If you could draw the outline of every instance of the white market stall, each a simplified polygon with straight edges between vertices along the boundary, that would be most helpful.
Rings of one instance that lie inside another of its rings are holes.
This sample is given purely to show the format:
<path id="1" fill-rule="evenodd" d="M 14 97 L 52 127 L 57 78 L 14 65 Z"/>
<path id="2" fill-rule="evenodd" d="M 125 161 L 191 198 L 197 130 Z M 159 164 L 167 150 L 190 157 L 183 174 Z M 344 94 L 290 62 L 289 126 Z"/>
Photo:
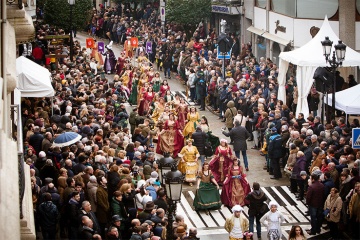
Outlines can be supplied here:
<path id="1" fill-rule="evenodd" d="M 346 113 L 346 117 L 348 115 L 355 115 L 360 114 L 360 84 L 357 85 L 352 87 L 335 93 L 335 108 L 342 111 Z M 332 107 L 332 94 L 328 94 L 328 105 Z M 326 104 L 326 100 L 325 98 L 325 102 Z"/>
<path id="2" fill-rule="evenodd" d="M 314 80 L 313 77 L 315 70 L 319 67 L 324 67 L 329 66 L 325 59 L 321 42 L 328 36 L 333 42 L 333 50 L 339 38 L 332 29 L 328 21 L 327 17 L 325 17 L 324 21 L 319 31 L 313 39 L 300 48 L 289 52 L 282 52 L 279 56 L 280 60 L 278 81 L 279 85 L 278 95 L 278 99 L 286 102 L 286 92 L 285 88 L 286 80 L 286 75 L 289 64 L 290 63 L 297 65 L 296 79 L 298 88 L 298 100 L 296 112 L 296 115 L 301 112 L 305 114 L 305 119 L 309 114 L 307 98 Z M 349 67 L 360 66 L 360 53 L 359 53 L 347 46 L 345 58 L 342 65 L 344 67 Z"/>
<path id="3" fill-rule="evenodd" d="M 30 60 L 23 56 L 21 56 L 16 59 L 16 70 L 18 79 L 17 83 L 17 87 L 21 93 L 21 97 L 54 97 L 54 90 L 51 84 L 51 73 L 45 68 Z"/>

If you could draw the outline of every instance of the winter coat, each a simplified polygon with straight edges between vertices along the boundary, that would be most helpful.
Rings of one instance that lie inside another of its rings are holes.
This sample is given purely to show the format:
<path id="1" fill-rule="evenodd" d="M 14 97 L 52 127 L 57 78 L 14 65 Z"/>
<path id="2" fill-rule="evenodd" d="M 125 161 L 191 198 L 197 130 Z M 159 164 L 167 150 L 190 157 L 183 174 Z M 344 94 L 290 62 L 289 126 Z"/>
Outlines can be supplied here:
<path id="1" fill-rule="evenodd" d="M 283 150 L 282 139 L 280 135 L 276 133 L 275 135 L 271 135 L 269 139 L 268 151 L 268 155 L 270 159 L 274 159 L 283 157 Z"/>
<path id="2" fill-rule="evenodd" d="M 249 220 L 245 217 L 243 213 L 241 213 L 240 216 L 240 224 L 242 232 L 248 231 L 249 227 Z M 225 226 L 224 225 L 225 230 L 229 233 L 231 232 L 234 226 L 234 215 L 232 215 L 232 216 L 226 219 Z"/>
<path id="3" fill-rule="evenodd" d="M 238 126 L 231 129 L 230 132 L 224 132 L 226 131 L 221 132 L 226 136 L 229 137 L 234 141 L 233 148 L 234 151 L 243 151 L 247 150 L 247 145 L 246 138 L 247 140 L 250 136 L 249 132 L 243 127 L 242 126 Z"/>
<path id="4" fill-rule="evenodd" d="M 124 220 L 128 218 L 128 215 L 124 205 L 122 201 L 118 201 L 115 197 L 113 197 L 110 204 L 111 204 L 111 215 L 118 215 Z"/>
<path id="5" fill-rule="evenodd" d="M 344 202 L 346 200 L 346 196 L 347 196 L 351 189 L 351 182 L 350 182 L 352 178 L 350 177 L 352 176 L 348 176 L 344 181 L 340 183 L 339 191 L 339 195 Z"/>
<path id="6" fill-rule="evenodd" d="M 249 208 L 248 212 L 249 216 L 256 216 L 262 213 L 260 213 L 265 201 L 267 200 L 267 198 L 263 191 L 259 190 L 254 190 L 247 195 L 246 198 L 249 202 Z"/>
<path id="7" fill-rule="evenodd" d="M 227 104 L 227 110 L 225 112 L 224 116 L 226 119 L 225 124 L 227 128 L 233 128 L 234 126 L 233 122 L 233 118 L 237 115 L 237 109 L 235 107 L 234 101 L 229 101 Z"/>
<path id="8" fill-rule="evenodd" d="M 292 171 L 291 178 L 294 179 L 301 180 L 301 176 L 300 175 L 301 171 L 305 171 L 306 169 L 306 160 L 305 156 L 300 156 L 302 157 L 297 158 L 294 166 Z"/>
<path id="9" fill-rule="evenodd" d="M 50 201 L 46 201 L 39 205 L 38 210 L 39 219 L 40 221 L 40 225 L 42 229 L 47 230 L 56 229 L 57 222 L 59 213 L 57 208 L 55 204 L 54 204 Z"/>
<path id="10" fill-rule="evenodd" d="M 43 135 L 38 132 L 35 132 L 29 139 L 29 145 L 31 145 L 34 149 L 37 155 L 39 154 L 39 153 L 42 149 L 42 142 L 44 138 Z"/>
<path id="11" fill-rule="evenodd" d="M 355 205 L 358 201 L 360 197 L 360 195 L 358 193 L 354 193 L 351 198 L 349 204 L 349 210 L 350 218 L 354 218 L 352 217 L 356 216 L 356 222 L 360 222 L 360 207 L 357 207 L 357 212 L 355 212 L 354 203 Z"/>
<path id="12" fill-rule="evenodd" d="M 97 210 L 96 215 L 100 224 L 105 224 L 108 222 L 109 212 L 109 206 L 108 195 L 107 188 L 106 190 L 103 186 L 99 186 L 96 193 L 97 206 Z"/>
<path id="13" fill-rule="evenodd" d="M 290 150 L 290 152 L 287 162 L 287 167 L 293 168 L 296 162 L 297 153 L 299 150 L 297 147 L 296 149 Z"/>
<path id="14" fill-rule="evenodd" d="M 342 206 L 343 202 L 340 197 L 339 194 L 335 194 L 333 198 L 331 195 L 332 194 L 329 194 L 325 202 L 324 209 L 329 209 L 330 211 L 328 217 L 326 215 L 326 219 L 329 221 L 337 223 L 340 221 L 341 213 Z"/>
<path id="15" fill-rule="evenodd" d="M 308 188 L 308 191 L 306 197 L 306 204 L 310 206 L 310 207 L 319 208 L 323 208 L 324 200 L 324 185 L 318 181 L 314 181 Z"/>
<path id="16" fill-rule="evenodd" d="M 201 129 L 199 130 L 195 130 L 197 131 L 192 134 L 192 139 L 194 140 L 193 144 L 198 150 L 200 155 L 205 155 L 205 148 L 206 138 L 207 136 L 205 132 L 204 133 Z"/>
<path id="17" fill-rule="evenodd" d="M 96 213 L 97 209 L 97 205 L 96 202 L 97 202 L 96 198 L 96 194 L 98 186 L 98 184 L 96 183 L 88 182 L 87 187 L 87 191 L 88 199 L 92 207 L 92 211 Z"/>

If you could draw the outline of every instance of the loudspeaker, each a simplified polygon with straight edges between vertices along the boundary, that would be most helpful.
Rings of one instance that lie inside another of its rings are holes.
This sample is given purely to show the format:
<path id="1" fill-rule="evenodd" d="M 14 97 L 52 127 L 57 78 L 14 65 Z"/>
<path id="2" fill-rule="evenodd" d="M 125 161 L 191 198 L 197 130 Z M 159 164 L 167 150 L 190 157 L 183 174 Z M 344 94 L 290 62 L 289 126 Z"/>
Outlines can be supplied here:
<path id="1" fill-rule="evenodd" d="M 317 91 L 322 93 L 326 92 L 328 88 L 332 86 L 333 82 L 333 77 L 332 73 L 328 71 L 324 68 L 322 67 L 318 67 L 315 72 L 313 78 L 315 81 L 315 86 Z M 324 86 L 325 84 L 325 88 L 324 90 Z"/>

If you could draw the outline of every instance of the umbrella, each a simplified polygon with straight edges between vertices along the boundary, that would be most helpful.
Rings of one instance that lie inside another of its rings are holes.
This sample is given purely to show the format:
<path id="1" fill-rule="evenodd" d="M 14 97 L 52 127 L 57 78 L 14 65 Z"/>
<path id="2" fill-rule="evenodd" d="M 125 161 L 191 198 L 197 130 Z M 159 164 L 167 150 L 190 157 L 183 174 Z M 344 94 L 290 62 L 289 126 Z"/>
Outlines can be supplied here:
<path id="1" fill-rule="evenodd" d="M 77 142 L 82 138 L 82 136 L 74 132 L 67 132 L 63 133 L 54 139 L 53 146 L 64 147 L 64 146 L 68 146 Z"/>

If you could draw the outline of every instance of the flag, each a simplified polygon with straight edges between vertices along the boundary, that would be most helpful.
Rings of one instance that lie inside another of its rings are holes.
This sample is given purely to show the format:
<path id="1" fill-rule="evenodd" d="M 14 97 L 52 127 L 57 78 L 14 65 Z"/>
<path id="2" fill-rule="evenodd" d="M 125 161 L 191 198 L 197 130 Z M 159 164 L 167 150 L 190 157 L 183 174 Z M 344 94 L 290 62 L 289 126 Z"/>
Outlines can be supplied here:
<path id="1" fill-rule="evenodd" d="M 89 48 L 94 48 L 95 44 L 94 39 L 92 38 L 87 38 L 86 41 L 86 47 Z"/>
<path id="2" fill-rule="evenodd" d="M 131 41 L 131 46 L 135 48 L 139 47 L 138 46 L 138 38 L 137 37 L 133 37 L 129 40 Z"/>
<path id="3" fill-rule="evenodd" d="M 146 53 L 149 53 L 147 54 L 152 53 L 152 42 L 148 41 L 147 43 L 146 41 Z"/>
<path id="4" fill-rule="evenodd" d="M 98 52 L 103 53 L 105 52 L 105 47 L 104 42 L 98 42 Z"/>

